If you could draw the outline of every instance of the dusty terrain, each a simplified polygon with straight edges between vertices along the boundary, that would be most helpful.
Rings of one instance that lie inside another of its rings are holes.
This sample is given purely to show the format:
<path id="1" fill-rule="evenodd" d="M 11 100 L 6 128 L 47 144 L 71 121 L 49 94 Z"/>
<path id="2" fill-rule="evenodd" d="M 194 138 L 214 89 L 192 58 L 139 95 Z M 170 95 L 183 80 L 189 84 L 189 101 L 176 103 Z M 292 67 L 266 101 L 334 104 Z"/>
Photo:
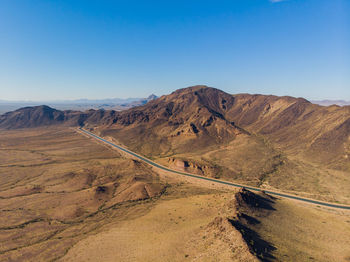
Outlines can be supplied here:
<path id="1" fill-rule="evenodd" d="M 1 131 L 0 138 L 1 151 L 0 166 L 1 179 L 0 184 L 0 206 L 1 210 L 0 227 L 1 248 L 0 253 L 0 261 L 33 260 L 49 261 L 64 255 L 68 248 L 86 235 L 109 223 L 116 216 L 124 216 L 119 214 L 123 209 L 128 210 L 128 206 L 134 206 L 137 201 L 146 201 L 160 196 L 166 188 L 155 173 L 142 163 L 133 160 L 122 158 L 119 153 L 88 140 L 71 129 L 36 129 L 16 131 Z"/>
<path id="2" fill-rule="evenodd" d="M 193 181 L 189 182 L 176 177 L 170 179 L 160 175 L 144 164 L 129 158 L 112 149 L 67 128 L 41 128 L 43 129 L 0 130 L 0 208 L 1 212 L 0 227 L 0 261 L 188 261 L 232 261 L 311 261 L 347 261 L 350 256 L 350 213 L 342 212 L 275 198 L 262 194 L 256 195 L 246 191 L 219 189 Z"/>
<path id="3" fill-rule="evenodd" d="M 61 261 L 212 261 L 339 261 L 348 261 L 350 252 L 350 229 L 349 214 L 308 206 L 306 207 L 294 202 L 277 199 L 262 195 L 253 195 L 246 198 L 246 194 L 241 191 L 235 193 L 213 192 L 177 198 L 169 196 L 163 197 L 155 207 L 143 216 L 139 217 L 113 225 L 106 231 L 93 235 L 83 240 L 74 246 Z"/>

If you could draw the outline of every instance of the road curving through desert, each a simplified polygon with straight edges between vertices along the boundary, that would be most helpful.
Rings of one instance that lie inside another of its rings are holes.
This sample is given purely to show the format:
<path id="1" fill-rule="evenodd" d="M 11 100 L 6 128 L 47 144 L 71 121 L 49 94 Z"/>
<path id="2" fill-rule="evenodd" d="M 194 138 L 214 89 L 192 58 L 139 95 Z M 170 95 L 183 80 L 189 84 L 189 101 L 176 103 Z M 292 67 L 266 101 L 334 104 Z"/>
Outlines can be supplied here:
<path id="1" fill-rule="evenodd" d="M 248 189 L 252 191 L 256 191 L 258 192 L 263 191 L 266 193 L 277 196 L 286 198 L 305 202 L 321 206 L 347 210 L 350 210 L 350 206 L 342 205 L 315 200 L 288 194 L 267 190 L 235 183 L 202 176 L 175 170 L 169 168 L 161 165 L 147 158 L 118 145 L 115 144 L 80 127 L 79 130 L 88 135 L 94 138 L 107 144 L 135 157 L 140 160 L 150 165 L 168 172 L 184 176 L 191 177 L 217 183 L 235 187 L 240 188 L 244 188 Z"/>

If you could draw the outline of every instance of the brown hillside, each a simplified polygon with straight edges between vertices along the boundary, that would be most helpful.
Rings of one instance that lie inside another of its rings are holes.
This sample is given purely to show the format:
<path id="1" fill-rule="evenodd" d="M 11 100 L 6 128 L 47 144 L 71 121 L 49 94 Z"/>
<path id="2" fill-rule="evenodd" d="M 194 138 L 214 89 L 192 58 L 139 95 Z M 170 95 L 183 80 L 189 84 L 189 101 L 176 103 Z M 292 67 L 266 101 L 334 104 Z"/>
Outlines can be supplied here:
<path id="1" fill-rule="evenodd" d="M 300 155 L 309 160 L 328 165 L 329 167 L 344 170 L 349 170 L 350 107 L 342 107 L 336 106 L 324 107 L 313 104 L 302 98 L 242 94 L 233 96 L 217 89 L 201 86 L 196 86 L 178 90 L 169 95 L 164 96 L 141 107 L 122 112 L 104 123 L 109 122 L 109 126 L 103 134 L 114 135 L 124 143 L 136 150 L 149 155 L 154 155 L 165 153 L 171 155 L 175 153 L 195 151 L 213 145 L 230 141 L 238 135 L 252 133 L 261 135 L 268 139 L 277 147 L 290 153 Z M 151 143 L 153 147 L 146 145 Z"/>
<path id="2" fill-rule="evenodd" d="M 103 117 L 103 125 L 97 125 L 87 119 L 86 126 L 92 128 L 103 136 L 109 136 L 133 150 L 154 159 L 163 164 L 179 170 L 238 182 L 271 189 L 276 188 L 318 199 L 347 203 L 350 196 L 348 190 L 349 178 L 347 174 L 350 170 L 349 151 L 350 146 L 349 139 L 349 107 L 340 107 L 336 106 L 326 107 L 315 105 L 301 98 L 240 94 L 242 95 L 231 95 L 216 89 L 203 86 L 196 86 L 178 90 L 169 95 L 161 97 L 143 106 L 117 113 L 114 117 Z"/>
<path id="3" fill-rule="evenodd" d="M 197 151 L 211 146 L 230 141 L 238 135 L 248 135 L 248 133 L 225 118 L 225 113 L 234 101 L 232 96 L 216 89 L 199 86 L 178 90 L 167 96 L 163 96 L 146 104 L 146 105 L 118 113 L 114 118 L 110 118 L 109 123 L 101 128 L 103 135 L 110 135 L 117 138 L 121 141 L 137 151 L 150 156 L 155 155 L 170 155 L 181 152 Z M 87 122 L 91 126 L 90 117 Z M 105 124 L 109 122 L 104 119 Z"/>
<path id="4" fill-rule="evenodd" d="M 45 126 L 58 125 L 63 125 L 74 126 L 81 125 L 85 121 L 88 116 L 89 115 L 78 111 L 72 111 L 70 110 L 62 111 L 54 109 L 48 106 L 42 105 L 43 106 L 38 106 L 21 108 L 15 111 L 8 112 L 0 116 L 0 128 L 7 129 L 30 128 Z"/>
<path id="5" fill-rule="evenodd" d="M 260 134 L 272 141 L 277 146 L 292 153 L 297 154 L 302 153 L 303 157 L 322 163 L 326 163 L 333 167 L 349 170 L 350 167 L 348 159 L 349 155 L 350 115 L 350 107 L 342 107 L 336 106 L 324 107 L 313 104 L 302 98 L 283 97 L 256 95 L 234 95 L 235 101 L 233 106 L 226 115 L 227 118 L 233 121 L 238 125 L 252 132 Z"/>
<path id="6" fill-rule="evenodd" d="M 0 127 L 10 128 L 14 129 L 15 128 L 31 127 L 35 127 L 39 125 L 49 125 L 55 123 L 61 123 L 65 120 L 64 113 L 61 111 L 51 108 L 47 106 L 40 106 L 36 107 L 30 107 L 22 108 L 12 112 L 9 112 L 1 116 L 0 117 Z"/>

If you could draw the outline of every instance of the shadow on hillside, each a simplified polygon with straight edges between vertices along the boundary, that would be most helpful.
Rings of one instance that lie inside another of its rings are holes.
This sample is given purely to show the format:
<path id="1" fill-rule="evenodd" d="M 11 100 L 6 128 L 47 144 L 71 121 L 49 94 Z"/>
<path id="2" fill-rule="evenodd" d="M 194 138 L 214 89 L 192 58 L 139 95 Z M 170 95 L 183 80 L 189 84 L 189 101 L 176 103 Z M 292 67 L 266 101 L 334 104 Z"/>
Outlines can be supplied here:
<path id="1" fill-rule="evenodd" d="M 274 198 L 270 196 L 263 193 L 264 196 L 259 195 L 249 191 L 245 189 L 241 189 L 241 191 L 236 194 L 236 199 L 238 203 L 241 207 L 244 206 L 249 206 L 249 207 L 262 209 L 269 210 L 276 210 L 273 206 L 274 202 L 275 204 Z"/>
<path id="2" fill-rule="evenodd" d="M 261 261 L 270 262 L 268 261 L 273 261 L 275 257 L 270 253 L 275 250 L 277 249 L 270 243 L 262 239 L 259 234 L 241 223 L 240 221 L 236 220 L 229 220 L 229 221 L 236 229 L 240 231 L 244 239 L 248 245 L 251 252 L 257 256 Z M 249 219 L 253 219 L 252 221 L 255 223 L 260 223 L 258 220 L 249 216 L 245 215 L 247 217 L 249 217 Z"/>
<path id="3" fill-rule="evenodd" d="M 243 219 L 248 223 L 246 224 L 255 225 L 262 223 L 257 219 L 244 213 L 241 213 L 239 216 L 240 220 L 241 218 Z"/>

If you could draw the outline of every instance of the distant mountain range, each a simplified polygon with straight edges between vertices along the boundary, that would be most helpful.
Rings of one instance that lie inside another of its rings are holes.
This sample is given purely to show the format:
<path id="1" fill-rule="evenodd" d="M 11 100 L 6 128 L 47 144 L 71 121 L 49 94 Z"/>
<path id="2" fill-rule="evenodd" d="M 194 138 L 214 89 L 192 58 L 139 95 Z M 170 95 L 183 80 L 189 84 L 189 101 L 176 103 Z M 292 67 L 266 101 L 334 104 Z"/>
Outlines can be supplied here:
<path id="1" fill-rule="evenodd" d="M 144 104 L 153 99 L 157 98 L 157 96 L 153 94 L 146 98 L 130 98 L 122 99 L 118 98 L 102 99 L 88 99 L 66 100 L 38 101 L 12 101 L 0 100 L 0 115 L 6 112 L 15 110 L 24 107 L 46 105 L 61 110 L 78 110 L 82 111 L 90 109 L 97 109 L 114 110 L 118 110 L 116 111 L 127 109 L 135 106 L 139 106 Z"/>
<path id="2" fill-rule="evenodd" d="M 333 105 L 343 106 L 350 105 L 350 101 L 340 100 L 311 100 L 312 103 L 324 106 L 328 106 Z"/>

